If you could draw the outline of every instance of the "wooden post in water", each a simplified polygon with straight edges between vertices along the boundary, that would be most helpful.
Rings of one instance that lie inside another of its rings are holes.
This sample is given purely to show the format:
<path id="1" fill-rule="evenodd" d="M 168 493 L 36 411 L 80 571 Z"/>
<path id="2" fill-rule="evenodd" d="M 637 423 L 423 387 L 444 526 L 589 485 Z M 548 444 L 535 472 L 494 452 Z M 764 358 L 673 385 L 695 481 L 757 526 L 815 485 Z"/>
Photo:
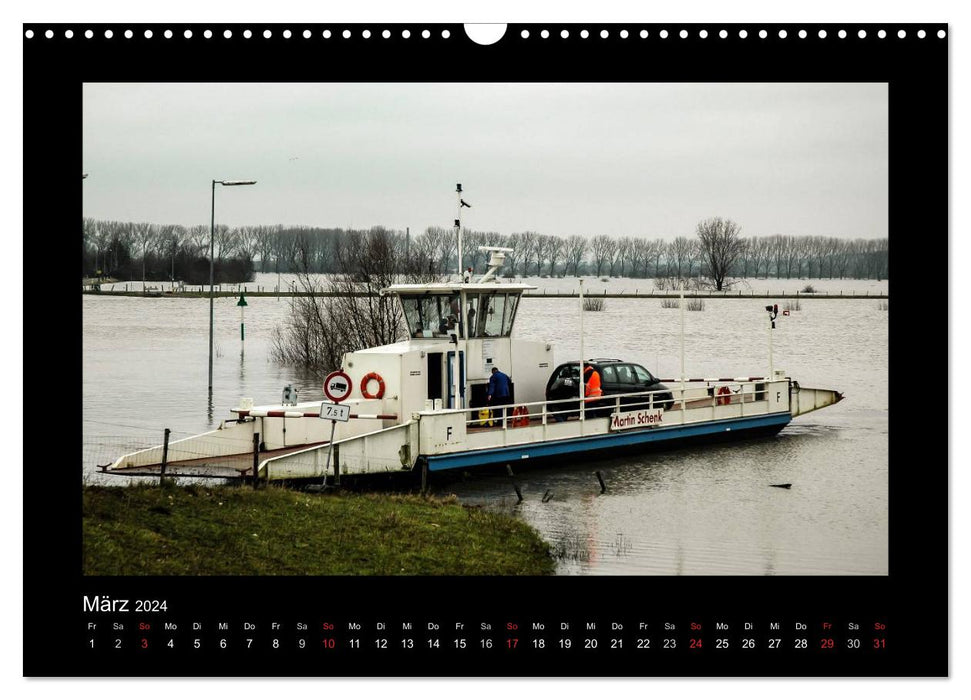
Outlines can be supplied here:
<path id="1" fill-rule="evenodd" d="M 168 448 L 170 433 L 171 432 L 169 428 L 165 428 L 164 433 L 163 451 L 160 472 L 160 478 L 165 476 L 167 465 Z M 161 478 L 160 479 L 160 485 L 161 483 Z"/>
<path id="2" fill-rule="evenodd" d="M 520 503 L 524 500 L 520 489 L 514 478 L 514 474 L 510 464 L 507 464 L 506 467 L 507 474 L 509 475 L 512 482 L 513 487 Z"/>
<path id="3" fill-rule="evenodd" d="M 253 486 L 254 490 L 258 488 L 258 473 L 259 457 L 260 435 L 257 431 L 253 437 Z"/>
<path id="4" fill-rule="evenodd" d="M 601 473 L 598 469 L 595 473 L 600 484 L 601 488 L 601 492 L 602 494 L 606 492 L 607 488 Z"/>

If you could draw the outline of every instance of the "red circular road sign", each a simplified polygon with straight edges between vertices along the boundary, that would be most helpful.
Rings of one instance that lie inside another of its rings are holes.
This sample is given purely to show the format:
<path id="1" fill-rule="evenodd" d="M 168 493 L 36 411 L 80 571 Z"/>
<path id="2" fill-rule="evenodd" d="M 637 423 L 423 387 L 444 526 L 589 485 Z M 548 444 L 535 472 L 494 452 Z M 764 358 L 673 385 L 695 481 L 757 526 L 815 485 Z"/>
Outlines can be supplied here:
<path id="1" fill-rule="evenodd" d="M 324 381 L 323 387 L 323 391 L 326 397 L 331 401 L 335 403 L 339 403 L 348 398 L 352 391 L 353 386 L 349 375 L 342 371 L 334 371 L 327 375 Z"/>

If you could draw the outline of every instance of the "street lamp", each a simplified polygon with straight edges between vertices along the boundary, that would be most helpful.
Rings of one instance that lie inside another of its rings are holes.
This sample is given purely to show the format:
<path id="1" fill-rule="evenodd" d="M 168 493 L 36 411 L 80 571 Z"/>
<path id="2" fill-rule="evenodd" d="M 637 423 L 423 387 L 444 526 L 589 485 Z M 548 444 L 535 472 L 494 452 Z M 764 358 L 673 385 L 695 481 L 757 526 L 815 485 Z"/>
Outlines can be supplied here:
<path id="1" fill-rule="evenodd" d="M 210 290 L 209 346 L 208 387 L 210 398 L 212 394 L 213 343 L 214 293 L 213 285 L 214 283 L 214 215 L 215 187 L 217 183 L 224 186 L 231 186 L 254 185 L 256 181 L 243 180 L 227 181 L 222 181 L 212 180 L 211 236 L 210 237 L 210 269 L 209 284 Z"/>

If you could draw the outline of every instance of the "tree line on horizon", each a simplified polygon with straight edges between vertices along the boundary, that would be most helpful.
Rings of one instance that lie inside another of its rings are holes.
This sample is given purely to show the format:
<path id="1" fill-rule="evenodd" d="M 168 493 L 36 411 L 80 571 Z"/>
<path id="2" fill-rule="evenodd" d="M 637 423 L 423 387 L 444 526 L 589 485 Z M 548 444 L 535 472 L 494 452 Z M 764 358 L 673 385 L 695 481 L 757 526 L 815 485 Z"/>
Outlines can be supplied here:
<path id="1" fill-rule="evenodd" d="M 774 235 L 742 237 L 735 222 L 710 219 L 700 223 L 695 236 L 682 235 L 670 240 L 600 234 L 589 237 L 578 235 L 560 236 L 529 231 L 507 234 L 463 229 L 463 258 L 477 272 L 484 272 L 487 256 L 478 246 L 510 247 L 502 273 L 507 276 L 579 276 L 686 279 L 739 277 L 887 279 L 888 273 L 888 239 L 849 239 L 821 236 Z M 419 234 L 376 227 L 365 231 L 336 228 L 300 227 L 279 225 L 230 227 L 220 224 L 214 232 L 214 265 L 216 282 L 251 282 L 255 273 L 342 273 L 340 249 L 355 237 L 376 232 L 395 240 L 403 269 L 420 270 L 425 274 L 442 274 L 457 271 L 457 243 L 454 228 L 429 227 Z M 99 220 L 84 218 L 82 277 L 113 277 L 119 279 L 180 280 L 189 284 L 205 284 L 209 278 L 210 228 Z M 731 225 L 731 255 L 712 256 L 712 240 L 706 240 L 702 224 L 715 221 Z"/>

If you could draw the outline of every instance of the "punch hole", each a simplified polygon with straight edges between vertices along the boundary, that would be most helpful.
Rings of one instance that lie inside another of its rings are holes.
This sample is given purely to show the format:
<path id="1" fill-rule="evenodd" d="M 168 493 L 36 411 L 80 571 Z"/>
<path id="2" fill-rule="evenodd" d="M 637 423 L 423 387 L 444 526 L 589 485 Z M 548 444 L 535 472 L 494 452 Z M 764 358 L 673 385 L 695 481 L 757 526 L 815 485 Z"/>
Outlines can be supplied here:
<path id="1" fill-rule="evenodd" d="M 762 39 L 766 39 L 768 35 L 768 31 L 764 29 L 759 31 L 759 37 Z"/>
<path id="2" fill-rule="evenodd" d="M 229 40 L 232 36 L 232 31 L 230 30 L 225 30 L 223 34 L 224 38 Z"/>
<path id="3" fill-rule="evenodd" d="M 191 39 L 193 35 L 192 31 L 188 29 L 186 31 L 185 29 L 184 34 L 183 33 L 185 39 Z"/>
<path id="4" fill-rule="evenodd" d="M 807 38 L 808 34 L 805 30 L 800 30 L 798 33 L 799 39 L 803 39 Z"/>
<path id="5" fill-rule="evenodd" d="M 329 39 L 332 35 L 330 30 L 324 30 L 322 33 L 322 37 L 325 39 Z"/>
<path id="6" fill-rule="evenodd" d="M 788 37 L 787 31 L 783 29 L 779 31 L 778 35 L 780 39 L 784 39 Z"/>
<path id="7" fill-rule="evenodd" d="M 600 38 L 605 39 L 609 38 L 609 34 L 608 30 L 605 29 L 600 32 Z"/>
<path id="8" fill-rule="evenodd" d="M 104 32 L 104 38 L 109 39 L 113 38 L 113 31 L 109 29 Z"/>
<path id="9" fill-rule="evenodd" d="M 926 31 L 922 29 L 917 32 L 917 34 L 918 38 L 922 39 L 926 37 Z"/>
<path id="10" fill-rule="evenodd" d="M 245 39 L 249 39 L 253 36 L 251 30 L 248 29 L 243 31 L 243 36 Z"/>
<path id="11" fill-rule="evenodd" d="M 719 31 L 719 38 L 724 39 L 728 38 L 728 34 L 727 30 L 723 29 Z"/>
<path id="12" fill-rule="evenodd" d="M 202 36 L 206 37 L 208 39 L 212 39 L 212 29 L 208 29 L 202 33 Z"/>
<path id="13" fill-rule="evenodd" d="M 838 33 L 838 37 L 841 39 L 845 39 L 847 35 L 846 29 L 845 31 L 841 29 Z"/>
<path id="14" fill-rule="evenodd" d="M 446 29 L 441 32 L 441 38 L 446 39 L 450 38 L 450 31 Z"/>
<path id="15" fill-rule="evenodd" d="M 406 39 L 410 38 L 411 34 L 410 30 L 404 29 L 401 34 L 402 38 Z"/>
<path id="16" fill-rule="evenodd" d="M 819 30 L 818 35 L 819 39 L 824 39 L 828 36 L 826 30 Z"/>
<path id="17" fill-rule="evenodd" d="M 739 38 L 744 39 L 746 39 L 748 35 L 747 30 L 743 29 L 739 31 Z"/>
<path id="18" fill-rule="evenodd" d="M 89 29 L 85 31 L 84 35 L 86 39 L 92 39 L 94 35 L 93 31 Z"/>
<path id="19" fill-rule="evenodd" d="M 68 29 L 64 33 L 65 38 L 69 39 L 73 38 L 74 34 L 72 30 Z"/>
<path id="20" fill-rule="evenodd" d="M 265 39 L 269 39 L 273 36 L 271 30 L 267 29 L 263 31 L 263 38 Z M 309 30 L 304 33 L 304 34 L 306 38 L 309 38 Z"/>
<path id="21" fill-rule="evenodd" d="M 45 35 L 46 39 L 52 39 L 54 35 L 54 34 L 53 30 L 48 29 L 50 30 L 46 30 Z"/>
<path id="22" fill-rule="evenodd" d="M 346 29 L 342 32 L 342 36 L 345 40 L 350 38 L 352 34 L 350 30 Z"/>
<path id="23" fill-rule="evenodd" d="M 309 30 L 304 30 L 302 34 L 303 38 L 306 39 L 310 39 L 312 36 L 312 32 Z M 269 33 L 269 29 L 266 33 L 264 34 Z M 269 39 L 269 36 L 265 37 Z"/>
<path id="24" fill-rule="evenodd" d="M 287 29 L 283 31 L 283 35 L 284 39 L 288 39 L 291 38 L 292 34 L 291 30 Z"/>
<path id="25" fill-rule="evenodd" d="M 530 34 L 529 35 L 529 31 L 525 29 L 521 31 L 521 38 L 526 39 L 528 39 Z"/>
<path id="26" fill-rule="evenodd" d="M 708 36 L 708 34 L 707 30 L 702 29 L 699 33 L 699 37 L 702 39 L 706 39 Z"/>
<path id="27" fill-rule="evenodd" d="M 371 33 L 370 30 L 365 29 L 362 33 L 362 37 L 365 39 L 369 39 L 371 37 Z"/>
<path id="28" fill-rule="evenodd" d="M 569 31 L 565 29 L 560 31 L 560 37 L 563 39 L 568 39 L 569 37 Z"/>
<path id="29" fill-rule="evenodd" d="M 883 39 L 885 38 L 887 34 L 885 30 L 881 29 L 882 30 L 879 30 L 877 34 L 878 38 Z"/>
<path id="30" fill-rule="evenodd" d="M 549 31 L 545 29 L 543 30 L 542 30 L 540 34 L 541 38 L 545 39 L 549 37 Z"/>
<path id="31" fill-rule="evenodd" d="M 620 39 L 624 39 L 628 38 L 629 34 L 628 30 L 625 29 L 620 31 Z"/>
<path id="32" fill-rule="evenodd" d="M 662 29 L 659 34 L 660 38 L 665 40 L 668 36 L 668 32 L 666 29 Z"/>
<path id="33" fill-rule="evenodd" d="M 688 38 L 688 31 L 684 29 L 680 31 L 679 35 L 681 39 L 685 39 Z"/>
<path id="34" fill-rule="evenodd" d="M 165 30 L 164 34 L 164 38 L 169 39 L 171 39 L 174 33 L 170 30 Z"/>
<path id="35" fill-rule="evenodd" d="M 34 34 L 33 30 L 28 29 L 25 33 L 25 37 L 28 39 L 32 39 L 34 36 Z"/>
<path id="36" fill-rule="evenodd" d="M 470 23 L 464 25 L 464 30 L 467 36 L 474 42 L 480 45 L 492 45 L 502 39 L 506 32 L 507 24 L 502 24 Z M 449 38 L 445 36 L 443 31 L 443 38 Z"/>
<path id="37" fill-rule="evenodd" d="M 129 39 L 133 38 L 134 34 L 133 34 L 132 30 L 126 30 L 124 33 L 125 39 Z"/>
<path id="38" fill-rule="evenodd" d="M 946 38 L 947 34 L 945 30 L 941 29 L 937 33 L 938 38 L 942 39 Z"/>
<path id="39" fill-rule="evenodd" d="M 867 35 L 866 31 L 862 29 L 858 31 L 858 37 L 861 39 L 865 39 Z"/>
<path id="40" fill-rule="evenodd" d="M 421 32 L 421 37 L 424 39 L 429 39 L 431 35 L 431 34 L 430 30 L 426 29 Z"/>
<path id="41" fill-rule="evenodd" d="M 644 39 L 648 38 L 649 35 L 648 30 L 644 29 L 640 31 L 640 39 Z"/>
<path id="42" fill-rule="evenodd" d="M 390 38 L 391 34 L 390 30 L 386 29 L 382 31 L 382 39 L 386 39 Z"/>
<path id="43" fill-rule="evenodd" d="M 589 32 L 587 29 L 583 29 L 580 33 L 580 37 L 583 39 L 587 39 L 589 36 Z"/>
<path id="44" fill-rule="evenodd" d="M 906 37 L 906 31 L 902 29 L 900 30 L 899 30 L 897 34 L 898 38 L 903 39 Z"/>

